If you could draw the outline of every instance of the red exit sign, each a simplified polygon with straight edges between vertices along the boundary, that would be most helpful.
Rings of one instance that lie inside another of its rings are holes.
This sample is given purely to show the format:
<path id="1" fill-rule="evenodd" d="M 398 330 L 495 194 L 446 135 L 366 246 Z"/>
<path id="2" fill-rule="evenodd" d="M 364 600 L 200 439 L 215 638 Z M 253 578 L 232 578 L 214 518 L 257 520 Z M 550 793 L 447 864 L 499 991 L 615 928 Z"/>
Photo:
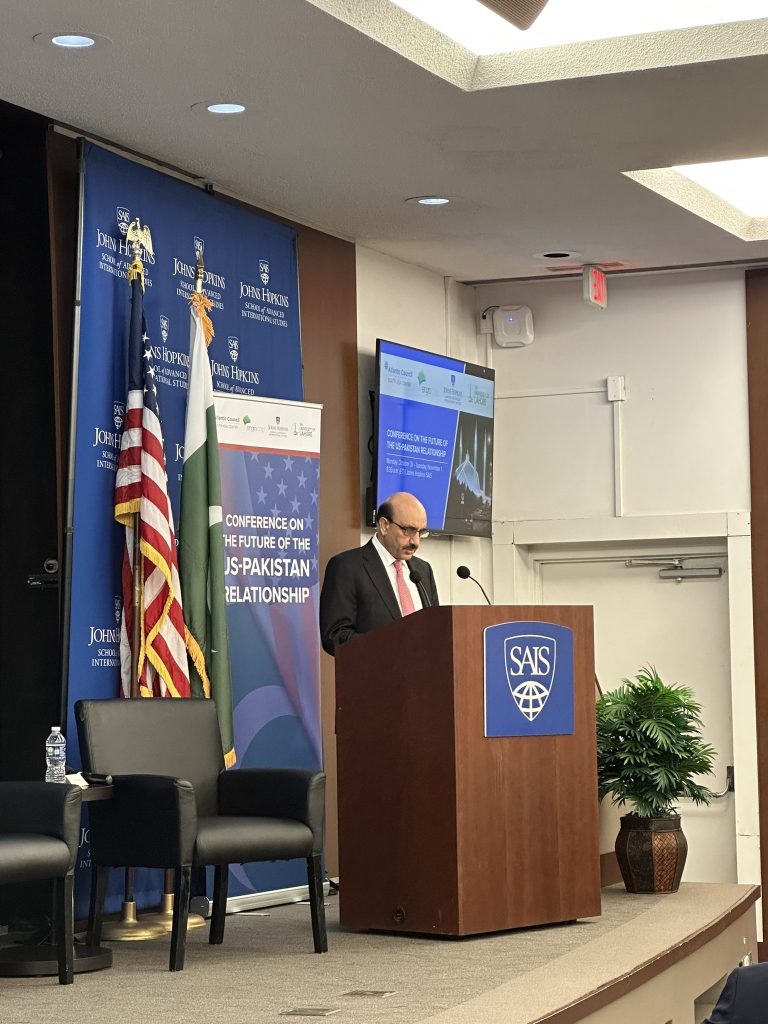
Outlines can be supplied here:
<path id="1" fill-rule="evenodd" d="M 603 309 L 607 308 L 608 303 L 606 274 L 599 267 L 585 265 L 583 269 L 583 296 L 585 302 Z"/>

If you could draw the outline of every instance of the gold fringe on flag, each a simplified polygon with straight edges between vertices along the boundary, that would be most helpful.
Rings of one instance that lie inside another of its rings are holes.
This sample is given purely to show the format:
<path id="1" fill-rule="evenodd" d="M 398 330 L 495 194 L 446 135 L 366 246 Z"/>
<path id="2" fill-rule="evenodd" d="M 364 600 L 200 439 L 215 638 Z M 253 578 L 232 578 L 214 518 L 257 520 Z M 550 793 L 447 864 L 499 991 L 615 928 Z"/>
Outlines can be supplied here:
<path id="1" fill-rule="evenodd" d="M 214 327 L 208 312 L 213 306 L 212 302 L 203 291 L 193 293 L 190 300 L 202 323 L 206 346 L 209 346 L 214 336 Z"/>

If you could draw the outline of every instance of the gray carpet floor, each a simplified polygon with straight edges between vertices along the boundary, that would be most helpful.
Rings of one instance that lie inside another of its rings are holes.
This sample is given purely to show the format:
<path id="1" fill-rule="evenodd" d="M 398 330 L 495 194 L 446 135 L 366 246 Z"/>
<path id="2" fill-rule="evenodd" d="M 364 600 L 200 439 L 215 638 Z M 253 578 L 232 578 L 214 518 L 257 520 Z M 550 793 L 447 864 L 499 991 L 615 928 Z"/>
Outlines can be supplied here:
<path id="1" fill-rule="evenodd" d="M 668 897 L 628 896 L 620 886 L 603 891 L 603 916 L 578 923 L 455 940 L 344 932 L 338 926 L 337 898 L 328 897 L 329 953 L 320 956 L 313 953 L 308 904 L 293 904 L 257 913 L 249 912 L 228 916 L 223 946 L 211 947 L 207 941 L 207 927 L 189 932 L 185 970 L 174 975 L 167 970 L 169 941 L 112 943 L 114 966 L 107 971 L 76 975 L 74 985 L 62 988 L 54 978 L 0 979 L 0 1023 L 5 1024 L 176 1024 L 271 1024 L 298 1019 L 279 1015 L 293 1007 L 327 1007 L 341 1010 L 327 1019 L 352 1024 L 412 1024 L 473 999 L 556 958 L 564 956 L 647 913 Z M 345 995 L 352 990 L 392 990 L 392 996 L 378 998 Z"/>

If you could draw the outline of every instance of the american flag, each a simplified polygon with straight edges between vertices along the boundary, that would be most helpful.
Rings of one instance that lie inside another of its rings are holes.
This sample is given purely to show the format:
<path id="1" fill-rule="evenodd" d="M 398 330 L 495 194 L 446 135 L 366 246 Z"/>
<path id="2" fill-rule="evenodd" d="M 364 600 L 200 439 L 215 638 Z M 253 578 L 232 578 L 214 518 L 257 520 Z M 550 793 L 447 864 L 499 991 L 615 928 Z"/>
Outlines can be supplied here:
<path id="1" fill-rule="evenodd" d="M 190 697 L 183 616 L 172 511 L 168 495 L 166 469 L 155 373 L 143 309 L 143 275 L 134 263 L 129 274 L 132 298 L 128 354 L 128 392 L 115 492 L 115 519 L 126 527 L 122 572 L 123 608 L 121 627 L 121 691 L 124 698 L 131 695 L 131 645 L 134 621 L 133 593 L 134 523 L 140 531 L 140 616 L 138 664 L 139 694 L 144 697 Z"/>

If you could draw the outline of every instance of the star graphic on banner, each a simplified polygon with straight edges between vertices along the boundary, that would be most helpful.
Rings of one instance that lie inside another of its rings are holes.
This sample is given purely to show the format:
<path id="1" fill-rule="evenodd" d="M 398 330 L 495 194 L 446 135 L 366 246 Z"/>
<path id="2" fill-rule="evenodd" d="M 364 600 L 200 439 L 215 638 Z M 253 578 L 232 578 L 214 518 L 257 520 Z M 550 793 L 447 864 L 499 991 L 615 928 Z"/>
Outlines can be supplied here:
<path id="1" fill-rule="evenodd" d="M 318 496 L 318 492 L 314 489 L 310 494 L 311 500 L 312 498 L 312 503 L 316 505 L 317 503 Z"/>
<path id="2" fill-rule="evenodd" d="M 259 453 L 257 452 L 252 452 L 251 455 L 251 461 L 255 461 L 258 462 L 259 460 Z"/>
<path id="3" fill-rule="evenodd" d="M 305 463 L 309 463 L 312 461 L 310 456 L 306 456 L 305 459 Z"/>
<path id="4" fill-rule="evenodd" d="M 281 480 L 277 485 L 278 489 L 279 496 L 283 496 L 286 492 L 287 486 L 284 481 Z"/>
<path id="5" fill-rule="evenodd" d="M 305 521 L 307 529 L 311 529 L 313 524 L 313 518 L 310 513 L 307 513 L 305 517 Z"/>
<path id="6" fill-rule="evenodd" d="M 289 456 L 283 458 L 284 463 L 286 471 L 291 471 L 293 464 L 293 458 Z"/>
<path id="7" fill-rule="evenodd" d="M 266 500 L 266 493 L 262 487 L 256 494 L 257 499 L 260 504 L 264 504 Z"/>
<path id="8" fill-rule="evenodd" d="M 299 476 L 297 477 L 298 483 L 300 487 L 305 487 L 307 479 L 303 472 L 300 472 Z"/>
<path id="9" fill-rule="evenodd" d="M 280 509 L 275 505 L 270 511 L 270 513 L 274 516 L 279 516 L 280 514 Z"/>
<path id="10" fill-rule="evenodd" d="M 300 502 L 295 498 L 291 500 L 291 511 L 296 514 L 300 512 Z"/>
<path id="11" fill-rule="evenodd" d="M 312 567 L 313 570 L 317 570 L 318 564 L 318 560 L 314 555 L 311 559 L 311 563 Z"/>
<path id="12" fill-rule="evenodd" d="M 273 468 L 270 463 L 267 463 L 264 468 L 266 478 L 270 479 L 272 478 Z"/>

